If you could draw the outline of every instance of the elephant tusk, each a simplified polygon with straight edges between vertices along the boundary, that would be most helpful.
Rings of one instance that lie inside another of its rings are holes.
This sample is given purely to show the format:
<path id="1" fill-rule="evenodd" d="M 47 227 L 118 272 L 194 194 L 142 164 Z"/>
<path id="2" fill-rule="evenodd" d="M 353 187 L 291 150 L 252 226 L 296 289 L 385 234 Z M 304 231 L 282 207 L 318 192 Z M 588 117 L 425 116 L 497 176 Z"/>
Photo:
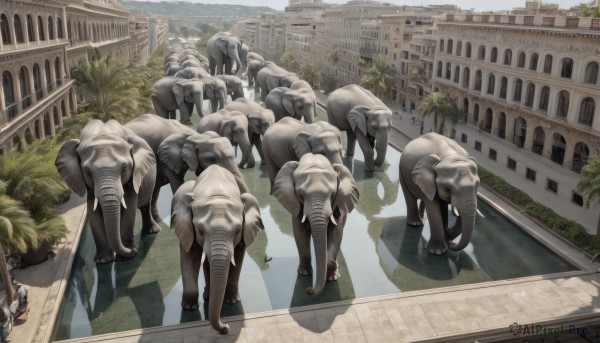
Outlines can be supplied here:
<path id="1" fill-rule="evenodd" d="M 476 211 L 478 216 L 479 215 L 481 218 L 485 218 L 485 217 L 479 210 L 478 208 Z"/>
<path id="2" fill-rule="evenodd" d="M 456 207 L 452 206 L 452 208 L 454 215 L 458 217 L 459 215 L 460 217 L 460 215 Z"/>
<path id="3" fill-rule="evenodd" d="M 124 197 L 121 198 L 121 203 L 124 209 L 127 209 L 126 203 Z"/>
<path id="4" fill-rule="evenodd" d="M 98 204 L 98 199 L 99 198 L 95 197 L 93 208 L 93 212 L 96 211 Z"/>
<path id="5" fill-rule="evenodd" d="M 231 257 L 231 264 L 235 267 L 236 266 L 233 254 Z"/>
<path id="6" fill-rule="evenodd" d="M 330 219 L 333 224 L 337 226 L 337 223 L 335 219 L 333 214 L 331 214 Z"/>
<path id="7" fill-rule="evenodd" d="M 301 222 L 302 223 L 304 223 L 306 220 L 306 214 L 303 214 L 303 216 Z"/>
<path id="8" fill-rule="evenodd" d="M 206 254 L 203 252 L 201 256 L 201 261 L 200 265 L 202 265 L 204 262 L 206 258 Z"/>

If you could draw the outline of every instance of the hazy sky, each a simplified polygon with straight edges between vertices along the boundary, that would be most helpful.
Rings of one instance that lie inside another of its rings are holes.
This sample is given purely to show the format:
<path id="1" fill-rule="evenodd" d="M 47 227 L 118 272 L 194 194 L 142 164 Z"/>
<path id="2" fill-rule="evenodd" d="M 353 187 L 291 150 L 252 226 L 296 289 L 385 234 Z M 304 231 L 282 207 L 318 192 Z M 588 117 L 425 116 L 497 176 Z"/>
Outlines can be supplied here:
<path id="1" fill-rule="evenodd" d="M 381 1 L 401 5 L 418 5 L 445 4 L 449 3 L 458 5 L 461 9 L 469 9 L 473 8 L 476 11 L 499 10 L 509 10 L 515 7 L 524 7 L 526 0 L 489 0 L 485 1 L 479 0 L 416 0 L 411 1 L 389 0 L 383 0 Z M 185 0 L 190 2 L 203 3 L 240 4 L 252 6 L 267 6 L 278 10 L 282 10 L 290 3 L 286 0 Z M 569 8 L 577 5 L 582 2 L 588 2 L 588 0 L 559 0 L 555 1 L 543 1 L 551 3 L 558 3 L 561 8 Z M 349 2 L 346 0 L 325 0 L 324 2 L 330 3 L 343 4 Z M 162 0 L 146 0 L 145 1 L 159 2 Z"/>

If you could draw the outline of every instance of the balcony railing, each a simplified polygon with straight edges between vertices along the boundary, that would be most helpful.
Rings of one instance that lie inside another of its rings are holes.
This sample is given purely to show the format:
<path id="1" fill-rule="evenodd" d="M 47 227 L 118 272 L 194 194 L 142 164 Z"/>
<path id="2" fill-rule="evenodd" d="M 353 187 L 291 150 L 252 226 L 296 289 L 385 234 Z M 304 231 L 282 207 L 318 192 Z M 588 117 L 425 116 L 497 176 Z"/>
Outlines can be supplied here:
<path id="1" fill-rule="evenodd" d="M 28 108 L 32 105 L 32 97 L 33 96 L 29 95 L 27 96 L 21 100 L 22 105 L 22 109 L 24 110 Z"/>
<path id="2" fill-rule="evenodd" d="M 5 109 L 0 111 L 0 115 L 4 117 L 6 124 L 13 120 L 25 110 L 33 105 L 33 101 L 34 95 L 31 94 L 18 101 L 7 105 Z M 48 96 L 50 96 L 52 89 L 58 90 L 62 84 L 67 82 L 71 79 L 59 79 L 54 82 L 48 83 L 47 86 L 48 92 Z M 44 90 L 40 89 L 34 92 L 36 101 L 37 102 L 43 98 L 43 91 Z"/>
<path id="3" fill-rule="evenodd" d="M 43 90 L 41 89 L 39 89 L 35 92 L 36 96 L 36 100 L 40 100 L 43 96 Z"/>
<path id="4" fill-rule="evenodd" d="M 17 116 L 18 112 L 17 107 L 17 103 L 12 103 L 7 106 L 5 110 L 3 110 L 3 115 L 5 116 L 6 122 L 10 122 L 11 121 Z"/>

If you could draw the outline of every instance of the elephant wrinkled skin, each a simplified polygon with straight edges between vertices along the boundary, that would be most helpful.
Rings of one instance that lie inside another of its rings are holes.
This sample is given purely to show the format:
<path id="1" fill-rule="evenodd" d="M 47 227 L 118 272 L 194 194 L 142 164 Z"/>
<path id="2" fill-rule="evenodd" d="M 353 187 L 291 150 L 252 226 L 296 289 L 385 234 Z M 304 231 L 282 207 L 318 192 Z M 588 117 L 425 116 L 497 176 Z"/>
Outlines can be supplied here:
<path id="1" fill-rule="evenodd" d="M 477 211 L 477 191 L 479 184 L 476 161 L 461 147 L 453 140 L 436 133 L 428 133 L 409 142 L 404 149 L 399 163 L 400 181 L 407 207 L 407 223 L 412 226 L 423 226 L 423 219 L 416 202 L 420 199 L 425 208 L 431 232 L 431 237 L 427 245 L 429 253 L 440 255 L 448 249 L 458 252 L 467 246 L 471 238 L 474 228 Z M 452 228 L 448 228 L 448 205 L 452 205 L 459 213 L 455 224 Z M 461 235 L 460 241 L 455 244 L 450 241 Z"/>
<path id="2" fill-rule="evenodd" d="M 312 123 L 317 112 L 316 107 L 317 102 L 314 92 L 301 89 L 292 89 L 285 87 L 277 87 L 268 94 L 265 100 L 265 107 L 272 110 L 275 114 L 277 122 L 278 121 L 285 117 L 292 117 L 298 120 L 304 119 L 305 123 Z"/>
<path id="3" fill-rule="evenodd" d="M 214 165 L 208 167 L 196 180 L 184 183 L 175 194 L 172 200 L 171 210 L 172 214 L 171 225 L 180 242 L 180 262 L 183 285 L 182 307 L 187 310 L 198 309 L 198 281 L 200 265 L 203 264 L 206 286 L 203 298 L 208 299 L 208 318 L 213 328 L 222 334 L 228 333 L 230 327 L 219 319 L 223 301 L 233 304 L 240 300 L 238 284 L 246 247 L 252 244 L 256 237 L 264 228 L 260 215 L 260 210 L 256 198 L 249 193 L 241 193 L 232 174 L 219 166 Z"/>
<path id="4" fill-rule="evenodd" d="M 169 119 L 175 119 L 174 114 L 178 108 L 180 112 L 180 119 L 182 123 L 191 123 L 190 119 L 194 106 L 199 114 L 202 115 L 202 106 L 204 98 L 205 88 L 204 82 L 196 79 L 187 80 L 171 76 L 160 78 L 153 86 L 154 92 L 151 98 L 155 112 L 160 117 Z"/>
<path id="5" fill-rule="evenodd" d="M 236 64 L 236 74 L 241 72 L 245 69 L 245 65 L 242 62 L 242 43 L 238 37 L 228 32 L 218 32 L 209 39 L 207 43 L 207 49 L 209 60 L 210 75 L 218 75 L 222 74 L 231 75 L 233 62 Z"/>

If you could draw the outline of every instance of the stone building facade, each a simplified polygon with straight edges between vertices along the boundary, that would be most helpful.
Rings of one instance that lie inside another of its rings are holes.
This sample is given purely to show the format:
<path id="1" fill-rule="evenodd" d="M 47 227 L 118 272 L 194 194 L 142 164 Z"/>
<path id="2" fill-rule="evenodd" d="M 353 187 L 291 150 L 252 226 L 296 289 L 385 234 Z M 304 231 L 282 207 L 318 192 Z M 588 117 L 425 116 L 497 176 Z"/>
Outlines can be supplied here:
<path id="1" fill-rule="evenodd" d="M 74 114 L 77 108 L 77 93 L 69 74 L 70 66 L 79 62 L 89 61 L 93 56 L 107 56 L 132 58 L 144 63 L 150 53 L 148 46 L 148 19 L 131 17 L 128 11 L 118 8 L 119 0 L 59 0 L 33 1 L 17 0 L 3 2 L 0 12 L 0 73 L 2 77 L 0 88 L 0 154 L 31 140 L 54 136 L 58 127 L 62 125 L 63 119 Z M 166 25 L 159 22 L 157 31 L 163 36 L 156 38 L 157 43 L 166 40 Z"/>

